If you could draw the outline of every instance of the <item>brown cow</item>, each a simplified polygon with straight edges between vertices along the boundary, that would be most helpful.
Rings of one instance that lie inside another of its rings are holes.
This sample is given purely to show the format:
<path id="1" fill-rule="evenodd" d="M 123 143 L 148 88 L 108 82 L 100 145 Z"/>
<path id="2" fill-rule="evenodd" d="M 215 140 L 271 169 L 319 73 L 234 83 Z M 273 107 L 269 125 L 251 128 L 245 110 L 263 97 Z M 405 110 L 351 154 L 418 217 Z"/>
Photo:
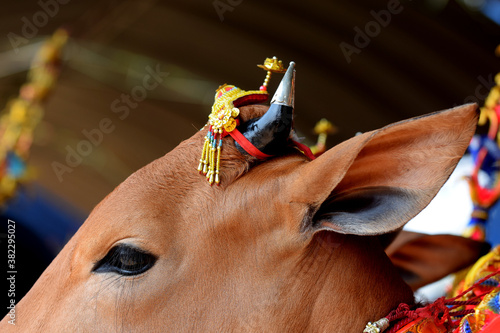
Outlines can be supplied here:
<path id="1" fill-rule="evenodd" d="M 196 171 L 205 133 L 199 132 L 167 154 L 134 173 L 101 202 L 16 308 L 14 326 L 7 315 L 0 324 L 1 332 L 103 332 L 362 332 L 367 322 L 381 318 L 401 302 L 413 303 L 412 290 L 406 285 L 385 253 L 379 236 L 397 231 L 428 204 L 446 180 L 464 152 L 475 129 L 477 114 L 475 105 L 466 105 L 454 109 L 412 119 L 359 135 L 334 147 L 312 162 L 284 141 L 278 155 L 263 162 L 242 153 L 231 137 L 225 137 L 221 168 L 221 186 L 211 186 Z M 264 114 L 268 108 L 264 106 L 247 106 L 240 109 L 241 127 Z M 260 139 L 280 137 L 274 133 L 257 133 L 250 135 L 252 143 L 259 143 L 262 151 L 277 142 Z M 269 126 L 258 122 L 251 128 L 267 131 Z M 289 72 L 282 83 L 286 89 L 291 79 Z M 287 121 L 278 129 L 289 128 Z"/>

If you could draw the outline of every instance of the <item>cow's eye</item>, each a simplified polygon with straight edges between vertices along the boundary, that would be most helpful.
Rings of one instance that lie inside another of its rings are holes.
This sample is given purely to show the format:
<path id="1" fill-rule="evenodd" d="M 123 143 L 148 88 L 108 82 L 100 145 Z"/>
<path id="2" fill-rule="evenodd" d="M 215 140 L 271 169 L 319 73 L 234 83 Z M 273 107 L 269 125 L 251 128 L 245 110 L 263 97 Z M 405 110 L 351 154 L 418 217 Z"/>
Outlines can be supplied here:
<path id="1" fill-rule="evenodd" d="M 154 256 L 144 251 L 129 245 L 123 244 L 114 247 L 109 251 L 105 257 L 94 265 L 93 272 L 101 273 L 112 272 L 128 276 L 141 274 L 151 268 L 154 264 L 157 258 Z"/>

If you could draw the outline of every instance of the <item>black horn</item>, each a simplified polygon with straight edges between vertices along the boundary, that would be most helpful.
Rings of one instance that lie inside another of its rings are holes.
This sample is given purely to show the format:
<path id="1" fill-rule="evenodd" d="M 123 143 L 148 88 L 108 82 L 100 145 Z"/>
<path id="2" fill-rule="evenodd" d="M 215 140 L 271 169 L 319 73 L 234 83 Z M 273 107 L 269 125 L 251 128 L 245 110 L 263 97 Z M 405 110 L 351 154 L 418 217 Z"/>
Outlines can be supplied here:
<path id="1" fill-rule="evenodd" d="M 295 87 L 295 63 L 291 62 L 272 100 L 269 109 L 262 117 L 253 119 L 241 125 L 239 129 L 242 134 L 258 149 L 263 153 L 269 155 L 277 155 L 286 145 L 291 132 L 293 120 L 294 93 Z M 237 147 L 242 153 L 245 150 L 236 142 Z"/>

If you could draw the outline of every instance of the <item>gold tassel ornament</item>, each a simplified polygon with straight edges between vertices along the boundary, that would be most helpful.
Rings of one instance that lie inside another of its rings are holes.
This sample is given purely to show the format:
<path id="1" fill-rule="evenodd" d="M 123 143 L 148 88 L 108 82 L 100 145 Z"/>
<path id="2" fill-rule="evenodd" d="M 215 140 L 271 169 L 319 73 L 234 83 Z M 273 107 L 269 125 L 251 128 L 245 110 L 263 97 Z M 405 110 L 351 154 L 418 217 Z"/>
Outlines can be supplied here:
<path id="1" fill-rule="evenodd" d="M 239 124 L 238 116 L 240 112 L 238 108 L 242 106 L 266 102 L 268 98 L 267 85 L 272 73 L 282 73 L 286 71 L 283 67 L 282 62 L 275 57 L 265 59 L 264 64 L 257 66 L 265 70 L 267 74 L 265 81 L 259 90 L 245 91 L 233 85 L 224 84 L 217 89 L 208 122 L 209 128 L 204 143 L 198 167 L 198 171 L 206 177 L 211 186 L 214 183 L 220 185 L 220 173 L 222 146 L 223 138 L 233 132 Z"/>
<path id="2" fill-rule="evenodd" d="M 211 185 L 215 182 L 218 186 L 220 183 L 220 163 L 222 147 L 222 139 L 233 131 L 234 131 L 238 124 L 239 109 L 234 105 L 235 101 L 239 101 L 238 106 L 242 106 L 265 101 L 268 95 L 266 91 L 244 91 L 232 85 L 223 85 L 218 88 L 215 97 L 215 101 L 208 121 L 209 129 L 206 135 L 199 164 L 198 171 L 203 174 Z"/>

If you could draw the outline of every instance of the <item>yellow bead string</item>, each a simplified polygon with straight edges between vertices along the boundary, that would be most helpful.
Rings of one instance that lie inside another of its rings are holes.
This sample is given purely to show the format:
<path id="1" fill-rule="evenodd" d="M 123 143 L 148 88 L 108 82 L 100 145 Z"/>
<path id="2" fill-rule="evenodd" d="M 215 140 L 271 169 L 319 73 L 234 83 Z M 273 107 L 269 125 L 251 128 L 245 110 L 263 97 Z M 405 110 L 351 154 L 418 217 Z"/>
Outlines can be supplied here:
<path id="1" fill-rule="evenodd" d="M 231 85 L 223 85 L 216 90 L 215 99 L 208 121 L 209 129 L 206 135 L 198 167 L 198 171 L 203 174 L 211 185 L 214 183 L 220 185 L 220 172 L 223 134 L 233 132 L 237 125 L 236 119 L 239 115 L 239 109 L 233 105 L 233 101 L 248 95 L 261 94 L 267 95 L 267 91 L 245 91 Z"/>
<path id="2" fill-rule="evenodd" d="M 271 77 L 272 73 L 271 71 L 267 71 L 267 74 L 263 83 L 262 87 L 259 89 L 263 90 L 267 90 L 267 87 Z"/>
<path id="3" fill-rule="evenodd" d="M 264 81 L 262 86 L 260 88 L 261 91 L 266 91 L 267 89 L 268 84 L 270 80 L 272 73 L 282 73 L 286 72 L 286 68 L 283 66 L 282 61 L 278 59 L 275 57 L 271 58 L 266 58 L 263 65 L 257 65 L 258 67 L 263 69 L 266 70 L 267 74 Z"/>
<path id="4" fill-rule="evenodd" d="M 204 144 L 200 161 L 198 168 L 198 171 L 201 173 L 206 174 L 207 170 L 206 172 L 207 159 L 206 161 L 208 145 L 209 141 L 208 137 L 205 137 L 205 141 Z"/>

